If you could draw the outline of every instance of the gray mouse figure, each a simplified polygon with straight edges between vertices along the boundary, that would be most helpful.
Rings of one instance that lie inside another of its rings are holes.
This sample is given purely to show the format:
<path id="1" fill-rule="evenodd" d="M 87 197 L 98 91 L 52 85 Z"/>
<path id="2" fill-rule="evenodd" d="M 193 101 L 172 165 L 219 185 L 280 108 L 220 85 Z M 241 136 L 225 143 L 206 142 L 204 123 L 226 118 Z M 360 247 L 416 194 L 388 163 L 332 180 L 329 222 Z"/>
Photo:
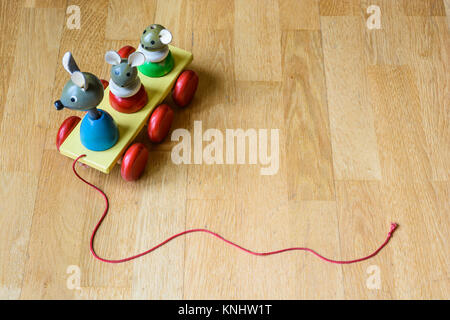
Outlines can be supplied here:
<path id="1" fill-rule="evenodd" d="M 56 100 L 54 104 L 57 110 L 61 110 L 65 108 L 82 111 L 88 111 L 89 116 L 93 119 L 96 119 L 100 117 L 100 113 L 96 108 L 103 98 L 104 94 L 104 90 L 103 85 L 99 79 L 93 74 L 86 72 L 81 72 L 74 59 L 71 52 L 66 52 L 63 57 L 62 62 L 64 69 L 70 74 L 71 78 L 66 84 L 63 89 L 60 100 Z"/>
<path id="2" fill-rule="evenodd" d="M 171 32 L 161 25 L 157 24 L 152 24 L 146 28 L 143 32 L 141 36 L 140 43 L 139 47 L 137 51 L 142 52 L 145 56 L 146 60 L 153 63 L 157 63 L 163 61 L 167 57 L 169 53 L 169 49 L 168 45 L 172 40 L 172 36 Z"/>
<path id="3" fill-rule="evenodd" d="M 87 111 L 80 125 L 80 139 L 83 146 L 90 150 L 97 151 L 103 151 L 108 149 L 115 145 L 119 137 L 119 131 L 115 122 L 109 113 L 103 110 L 97 108 L 104 96 L 104 88 L 102 82 L 93 74 L 86 72 L 81 72 L 70 52 L 66 52 L 62 59 L 63 66 L 72 78 L 67 82 L 62 91 L 61 98 L 54 103 L 57 110 L 61 110 L 64 108 L 81 111 Z"/>
<path id="4" fill-rule="evenodd" d="M 115 96 L 125 98 L 133 96 L 138 92 L 141 87 L 141 82 L 138 73 L 137 67 L 145 63 L 145 56 L 140 52 L 135 52 L 129 55 L 128 59 L 124 59 L 115 51 L 108 51 L 105 55 L 106 62 L 112 65 L 110 74 L 111 78 L 109 84 L 110 90 Z"/>

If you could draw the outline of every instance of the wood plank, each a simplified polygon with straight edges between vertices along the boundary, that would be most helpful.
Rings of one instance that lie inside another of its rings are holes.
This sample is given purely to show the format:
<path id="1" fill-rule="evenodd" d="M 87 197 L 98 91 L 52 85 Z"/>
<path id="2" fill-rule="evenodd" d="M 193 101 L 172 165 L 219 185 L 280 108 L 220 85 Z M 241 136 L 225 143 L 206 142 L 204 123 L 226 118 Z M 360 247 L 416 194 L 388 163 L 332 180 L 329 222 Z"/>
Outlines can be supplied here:
<path id="1" fill-rule="evenodd" d="M 287 181 L 283 178 L 287 173 L 286 130 L 285 125 L 284 112 L 280 112 L 276 107 L 281 105 L 283 100 L 282 93 L 282 85 L 278 82 L 240 82 L 236 84 L 236 104 L 228 109 L 234 119 L 230 123 L 229 128 L 234 129 L 241 128 L 244 132 L 250 130 L 255 130 L 259 142 L 262 136 L 259 130 L 265 128 L 267 136 L 267 157 L 272 157 L 268 164 L 262 164 L 260 151 L 262 146 L 258 143 L 258 154 L 256 161 L 257 165 L 250 163 L 250 143 L 248 140 L 244 164 L 238 164 L 237 157 L 237 145 L 234 146 L 235 150 L 234 154 L 236 181 L 234 192 L 241 198 L 242 192 L 247 193 L 251 190 L 255 190 L 260 187 L 257 183 L 270 183 L 263 188 L 280 188 L 271 197 L 277 194 L 283 199 L 288 196 L 282 192 L 287 190 Z M 268 171 L 264 174 L 263 175 L 263 171 Z M 259 194 L 262 198 L 263 193 Z M 227 153 L 233 150 L 227 150 Z"/>
<path id="2" fill-rule="evenodd" d="M 385 196 L 382 185 L 379 181 L 336 181 L 336 188 L 337 208 L 339 231 L 339 240 L 343 259 L 354 259 L 368 255 L 378 248 L 387 235 L 391 222 L 397 222 Z M 343 266 L 343 280 L 345 296 L 350 299 L 358 298 L 367 299 L 390 299 L 395 298 L 395 280 L 390 267 L 396 262 L 394 252 L 398 248 L 401 237 L 397 234 L 402 232 L 404 221 L 399 219 L 400 227 L 388 247 L 375 257 L 362 263 Z M 367 285 L 368 280 L 371 276 L 375 277 L 373 281 L 378 281 L 377 274 L 381 283 L 369 282 L 373 287 Z"/>
<path id="3" fill-rule="evenodd" d="M 24 275 L 31 226 L 41 166 L 42 150 L 45 135 L 46 111 L 32 107 L 50 99 L 51 88 L 54 77 L 55 68 L 54 59 L 56 59 L 61 29 L 59 22 L 64 12 L 60 9 L 21 9 L 17 20 L 19 37 L 16 44 L 14 54 L 14 62 L 11 69 L 10 82 L 15 86 L 9 86 L 3 113 L 3 119 L 0 125 L 0 146 L 2 150 L 0 157 L 0 173 L 4 182 L 11 181 L 10 190 L 2 189 L 1 194 L 2 202 L 5 206 L 1 211 L 10 213 L 1 217 L 1 230 L 10 230 L 2 235 L 2 252 L 0 272 L 0 285 L 2 293 L 6 292 L 7 298 L 18 298 Z M 36 50 L 33 54 L 29 54 L 29 43 L 33 43 Z M 42 81 L 39 88 L 35 87 L 35 79 Z M 23 69 L 28 71 L 27 77 L 23 77 Z M 23 132 L 27 132 L 26 139 Z M 9 254 L 13 249 L 14 254 Z M 16 196 L 13 198 L 11 192 Z"/>
<path id="4" fill-rule="evenodd" d="M 54 151 L 44 151 L 42 168 L 47 174 L 40 176 L 35 204 L 29 243 L 27 247 L 27 262 L 23 282 L 21 299 L 70 299 L 76 297 L 76 291 L 69 289 L 66 284 L 70 276 L 67 272 L 68 266 L 75 266 L 80 268 L 81 275 L 80 280 L 82 284 L 88 274 L 86 268 L 80 264 L 80 254 L 88 252 L 88 238 L 84 237 L 82 233 L 86 214 L 85 207 L 101 210 L 102 200 L 94 192 L 82 185 L 79 181 L 72 177 L 61 182 L 62 173 L 69 174 L 70 166 L 70 160 L 66 159 Z M 93 171 L 81 170 L 81 174 L 89 180 L 98 181 L 100 173 Z"/>
<path id="5" fill-rule="evenodd" d="M 173 40 L 172 45 L 179 47 L 188 51 L 192 51 L 193 43 L 194 43 L 193 22 L 198 17 L 194 15 L 193 6 L 190 0 L 157 0 L 157 4 L 154 19 L 154 21 L 167 27 L 173 33 Z"/>
<path id="6" fill-rule="evenodd" d="M 435 181 L 445 181 L 449 179 L 450 171 L 450 158 L 446 155 L 450 154 L 450 145 L 445 141 L 450 141 L 449 120 L 449 106 L 447 96 L 446 87 L 450 77 L 446 71 L 448 63 L 448 54 L 445 43 L 448 33 L 445 18 L 439 17 L 394 17 L 388 16 L 383 18 L 383 29 L 375 32 L 366 30 L 366 51 L 371 60 L 371 64 L 384 65 L 408 65 L 412 67 L 420 101 L 420 108 L 416 109 L 420 116 L 420 120 L 426 140 L 426 150 L 431 166 L 431 179 Z"/>
<path id="7" fill-rule="evenodd" d="M 364 40 L 363 44 L 365 51 L 365 56 L 367 59 L 369 65 L 403 65 L 407 63 L 407 58 L 410 52 L 411 34 L 405 26 L 408 25 L 408 18 L 398 13 L 399 11 L 395 11 L 395 13 L 386 13 L 387 9 L 385 10 L 383 6 L 380 10 L 382 11 L 381 21 L 381 29 L 373 29 L 363 28 L 363 34 Z M 389 8 L 393 6 L 387 4 Z"/>
<path id="8" fill-rule="evenodd" d="M 394 262 L 390 270 L 394 280 L 393 285 L 395 298 L 426 299 L 444 299 L 448 294 L 449 285 L 448 276 L 449 257 L 448 250 L 448 234 L 449 230 L 448 211 L 442 212 L 442 202 L 447 200 L 442 199 L 442 193 L 437 196 L 431 184 L 425 181 L 416 181 L 406 184 L 396 181 L 385 183 L 383 197 L 389 202 L 393 218 L 401 225 L 396 235 L 396 243 L 390 248 L 394 251 L 393 258 Z"/>
<path id="9" fill-rule="evenodd" d="M 66 2 L 68 1 L 64 0 L 23 0 L 23 7 L 26 8 L 65 8 Z"/>
<path id="10" fill-rule="evenodd" d="M 369 70 L 369 75 L 372 104 L 376 120 L 375 124 L 379 148 L 383 179 L 393 181 L 418 180 L 422 181 L 431 179 L 431 169 L 426 150 L 425 136 L 421 122 L 420 102 L 417 88 L 410 68 L 406 66 L 395 67 L 391 66 L 371 66 Z"/>
<path id="11" fill-rule="evenodd" d="M 366 67 L 367 62 L 362 45 L 362 30 L 364 26 L 359 18 L 351 17 L 321 17 L 327 91 L 331 138 L 333 151 L 334 177 L 339 180 L 381 180 L 381 173 L 373 121 L 373 115 L 368 96 Z"/>
<path id="12" fill-rule="evenodd" d="M 140 181 L 136 184 L 129 184 L 120 177 L 120 167 L 116 166 L 110 174 L 106 175 L 89 168 L 79 168 L 81 176 L 91 177 L 95 184 L 101 187 L 108 196 L 110 203 L 110 209 L 108 214 L 99 230 L 94 244 L 97 254 L 103 257 L 111 259 L 119 259 L 131 255 L 135 250 L 135 241 L 138 215 L 144 192 L 142 187 L 144 180 Z M 78 214 L 83 216 L 83 225 L 79 228 L 81 232 L 79 262 L 83 275 L 81 282 L 81 287 L 102 287 L 122 289 L 127 288 L 131 290 L 133 270 L 133 264 L 109 264 L 100 262 L 94 258 L 89 250 L 89 240 L 93 230 L 105 208 L 104 200 L 99 193 L 78 181 L 84 192 L 88 192 L 89 205 L 83 205 L 83 211 Z"/>
<path id="13" fill-rule="evenodd" d="M 302 200 L 334 200 L 334 183 L 331 144 L 326 90 L 320 32 L 302 31 L 286 32 L 283 38 L 283 103 L 285 111 L 287 142 L 286 150 L 289 150 L 287 156 L 289 199 Z"/>
<path id="14" fill-rule="evenodd" d="M 76 298 L 80 300 L 114 300 L 131 299 L 131 290 L 128 288 L 113 288 L 91 287 L 85 287 L 80 290 L 76 291 Z"/>
<path id="15" fill-rule="evenodd" d="M 449 0 L 361 0 L 361 9 L 365 12 L 366 8 L 372 5 L 376 5 L 380 7 L 382 19 L 386 16 L 395 16 L 399 17 L 406 16 L 420 16 L 424 17 L 437 16 L 445 16 L 445 1 Z"/>
<path id="16" fill-rule="evenodd" d="M 239 271 L 239 261 L 246 260 L 243 254 L 238 253 L 221 241 L 206 234 L 197 234 L 188 235 L 185 239 L 185 259 L 183 293 L 183 299 L 232 299 L 242 296 L 239 293 L 239 283 L 234 279 Z M 238 241 L 242 239 L 237 233 L 239 227 L 236 221 L 237 214 L 236 213 L 235 202 L 231 200 L 188 200 L 186 203 L 186 229 L 197 228 L 208 228 L 226 237 L 233 237 L 233 241 Z"/>
<path id="17" fill-rule="evenodd" d="M 288 187 L 286 179 L 288 169 L 286 165 L 286 137 L 284 125 L 284 114 L 273 108 L 282 104 L 281 85 L 277 83 L 247 82 L 237 84 L 236 91 L 237 106 L 241 111 L 241 125 L 242 129 L 256 128 L 279 129 L 279 169 L 274 175 L 261 175 L 261 165 L 241 165 L 237 167 L 235 192 L 236 196 L 236 212 L 240 215 L 236 219 L 240 230 L 233 233 L 245 235 L 238 241 L 257 251 L 268 251 L 287 246 L 287 241 L 284 231 L 289 224 Z M 281 298 L 281 293 L 275 289 L 282 283 L 286 281 L 285 265 L 293 266 L 292 257 L 285 257 L 286 260 L 273 256 L 266 259 L 257 259 L 261 257 L 247 256 L 235 264 L 237 270 L 252 270 L 252 272 L 238 272 L 236 276 L 237 288 L 241 292 L 240 297 L 245 298 L 253 297 L 257 299 L 262 297 Z M 268 148 L 275 157 L 273 144 L 271 142 Z M 250 279 L 265 279 L 260 281 L 254 281 Z"/>
<path id="18" fill-rule="evenodd" d="M 280 21 L 281 29 L 284 30 L 319 30 L 320 28 L 319 1 L 315 0 L 279 0 Z"/>
<path id="19" fill-rule="evenodd" d="M 236 80 L 247 81 L 281 81 L 281 66 L 280 41 L 281 37 L 279 19 L 279 11 L 278 2 L 274 0 L 265 0 L 261 1 L 255 0 L 235 0 L 235 25 L 234 32 L 235 72 Z"/>
<path id="20" fill-rule="evenodd" d="M 384 21 L 386 17 L 395 17 L 400 18 L 406 15 L 405 14 L 403 4 L 403 0 L 361 0 L 360 3 L 361 12 L 366 19 L 373 13 L 367 13 L 367 7 L 374 5 L 380 8 L 382 28 L 379 30 L 375 30 L 378 32 L 384 29 Z M 402 24 L 397 24 L 400 25 Z"/>
<path id="21" fill-rule="evenodd" d="M 132 46 L 137 47 L 142 33 L 146 27 L 153 23 L 157 2 L 156 0 L 145 1 L 137 0 L 111 0 L 105 13 L 107 17 L 106 22 L 106 40 L 130 40 L 134 42 Z"/>
<path id="22" fill-rule="evenodd" d="M 141 186 L 136 186 L 134 190 L 142 190 L 140 201 L 136 206 L 135 233 L 135 242 L 130 242 L 130 238 L 124 241 L 134 243 L 134 252 L 140 252 L 153 246 L 172 235 L 185 230 L 186 216 L 186 195 L 187 167 L 174 165 L 170 158 L 170 154 L 166 152 L 151 152 L 146 173 L 142 180 Z M 133 271 L 131 291 L 133 299 L 182 299 L 183 289 L 183 277 L 185 262 L 185 239 L 180 238 L 130 265 Z M 121 218 L 121 227 L 128 221 Z M 128 209 L 127 212 L 133 212 Z M 132 251 L 128 250 L 128 254 Z"/>
<path id="23" fill-rule="evenodd" d="M 319 0 L 319 10 L 321 16 L 355 16 L 359 14 L 359 0 Z"/>
<path id="24" fill-rule="evenodd" d="M 449 63 L 448 40 L 449 33 L 444 17 L 410 17 L 407 24 L 411 32 L 415 35 L 410 43 L 410 49 L 405 59 L 412 68 L 420 102 L 420 109 L 418 109 L 426 142 L 426 150 L 431 168 L 431 179 L 435 181 L 448 181 L 450 177 L 450 116 L 449 93 L 447 89 L 450 79 L 450 75 L 447 71 Z"/>
<path id="25" fill-rule="evenodd" d="M 445 218 L 450 210 L 450 182 L 432 182 L 432 186 L 436 195 L 437 208 L 439 212 L 441 219 L 445 221 Z M 441 227 L 440 235 L 443 240 L 444 247 L 448 247 L 449 240 L 447 236 L 446 238 L 444 234 L 448 234 L 449 224 L 445 222 Z M 447 260 L 449 258 L 447 252 Z"/>
<path id="26" fill-rule="evenodd" d="M 3 119 L 3 114 L 5 106 L 12 70 L 14 63 L 14 55 L 18 34 L 17 30 L 19 25 L 17 22 L 20 18 L 20 2 L 16 1 L 0 0 L 0 30 L 2 30 L 2 40 L 0 43 L 0 58 L 2 62 L 2 68 L 0 68 L 0 77 L 2 80 L 0 83 L 0 126 Z"/>
<path id="27" fill-rule="evenodd" d="M 21 12 L 20 7 L 21 2 L 17 1 L 1 0 L 0 3 L 0 27 L 2 31 L 2 40 L 0 43 L 0 57 L 9 57 L 14 58 L 13 53 L 14 55 L 17 40 L 18 36 L 19 23 L 13 23 L 19 21 Z M 9 60 L 1 60 L 5 61 L 7 65 L 12 65 L 15 59 Z"/>
<path id="28" fill-rule="evenodd" d="M 195 48 L 202 48 L 193 52 L 199 66 L 204 63 L 210 67 L 206 69 L 199 67 L 194 68 L 201 80 L 196 96 L 195 102 L 191 105 L 188 119 L 182 126 L 191 132 L 191 138 L 194 139 L 194 121 L 201 121 L 203 133 L 210 128 L 221 130 L 225 140 L 226 128 L 238 128 L 239 124 L 236 120 L 235 96 L 236 98 L 233 62 L 234 54 L 229 48 L 233 46 L 233 34 L 226 30 L 214 31 L 202 31 L 203 36 L 198 38 Z M 187 199 L 229 199 L 234 197 L 236 173 L 235 166 L 225 164 L 225 150 L 224 148 L 223 159 L 224 164 L 198 165 L 188 165 Z M 211 142 L 203 142 L 204 147 Z M 194 154 L 190 162 L 194 163 Z"/>
<path id="29" fill-rule="evenodd" d="M 387 199 L 392 216 L 401 224 L 403 230 L 399 237 L 394 256 L 396 262 L 393 270 L 395 279 L 394 296 L 399 297 L 422 298 L 435 298 L 442 297 L 446 284 L 435 279 L 445 279 L 448 265 L 448 256 L 446 252 L 445 231 L 448 227 L 448 219 L 440 215 L 435 192 L 430 182 L 432 177 L 430 164 L 426 149 L 426 142 L 421 119 L 419 96 L 411 68 L 407 66 L 396 67 L 388 66 L 375 66 L 369 68 L 370 87 L 373 104 L 383 177 L 383 196 Z M 433 261 L 432 266 L 428 261 Z"/>
<path id="30" fill-rule="evenodd" d="M 193 0 L 189 1 L 192 7 L 192 11 L 195 15 L 195 19 L 193 19 L 193 29 L 199 33 L 196 38 L 198 41 L 207 40 L 208 36 L 203 36 L 201 32 L 205 30 L 228 30 L 232 35 L 234 27 L 234 1 L 212 0 Z M 207 49 L 209 48 L 198 45 L 198 47 Z"/>
<path id="31" fill-rule="evenodd" d="M 7 61 L 3 68 L 0 69 L 0 76 L 3 81 L 0 82 L 0 126 L 3 119 L 3 112 L 5 107 L 7 94 L 10 84 L 10 80 L 12 72 L 14 58 L 11 56 L 4 57 L 0 56 L 0 60 L 3 61 Z"/>
<path id="32" fill-rule="evenodd" d="M 288 246 L 299 246 L 308 247 L 331 259 L 338 259 L 345 258 L 342 253 L 341 244 L 339 240 L 339 225 L 335 201 L 289 201 L 289 223 L 285 227 L 288 234 L 283 245 Z M 328 263 L 309 253 L 303 252 L 292 252 L 282 267 L 286 273 L 285 284 L 286 291 L 285 296 L 294 299 L 341 299 L 345 297 L 343 277 L 343 270 L 347 267 Z M 294 279 L 297 284 L 296 286 L 288 285 Z"/>
<path id="33" fill-rule="evenodd" d="M 405 14 L 409 16 L 446 16 L 443 0 L 403 0 L 403 6 Z"/>
<path id="34" fill-rule="evenodd" d="M 450 24 L 450 0 L 444 0 L 445 11 L 446 13 L 447 26 L 449 26 Z"/>
<path id="35" fill-rule="evenodd" d="M 2 232 L 0 244 L 0 299 L 19 299 L 21 292 L 25 269 L 25 262 L 27 258 L 28 245 L 33 212 L 38 182 L 34 175 L 29 173 L 12 172 L 10 173 L 2 171 L 0 174 L 0 181 L 2 181 L 0 189 L 0 196 L 3 201 L 0 201 L 0 225 Z"/>

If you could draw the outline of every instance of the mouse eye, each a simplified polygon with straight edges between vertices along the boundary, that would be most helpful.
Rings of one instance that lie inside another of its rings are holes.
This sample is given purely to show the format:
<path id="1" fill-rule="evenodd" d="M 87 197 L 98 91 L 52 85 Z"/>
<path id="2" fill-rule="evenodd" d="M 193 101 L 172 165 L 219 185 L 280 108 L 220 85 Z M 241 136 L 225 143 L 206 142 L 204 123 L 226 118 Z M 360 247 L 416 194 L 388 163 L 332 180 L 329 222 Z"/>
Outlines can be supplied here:
<path id="1" fill-rule="evenodd" d="M 118 70 L 116 70 L 114 71 L 115 75 L 119 75 L 120 73 L 120 71 Z"/>
<path id="2" fill-rule="evenodd" d="M 72 96 L 70 99 L 70 101 L 74 103 L 77 102 L 77 97 L 76 96 Z"/>
<path id="3" fill-rule="evenodd" d="M 143 33 L 144 35 L 146 32 L 146 30 L 144 30 Z"/>
<path id="4" fill-rule="evenodd" d="M 130 78 L 130 72 L 129 72 L 126 74 L 128 78 L 129 76 Z"/>
<path id="5" fill-rule="evenodd" d="M 154 45 L 155 43 L 154 39 L 153 41 L 152 39 L 151 44 Z"/>

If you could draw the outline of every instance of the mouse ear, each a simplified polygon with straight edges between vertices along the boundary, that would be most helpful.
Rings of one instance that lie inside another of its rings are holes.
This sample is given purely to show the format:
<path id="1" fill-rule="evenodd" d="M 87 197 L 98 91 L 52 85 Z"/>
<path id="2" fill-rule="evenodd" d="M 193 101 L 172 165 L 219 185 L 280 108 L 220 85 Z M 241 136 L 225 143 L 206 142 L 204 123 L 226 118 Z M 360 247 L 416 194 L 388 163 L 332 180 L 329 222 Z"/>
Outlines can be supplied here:
<path id="1" fill-rule="evenodd" d="M 121 62 L 121 56 L 115 51 L 111 50 L 111 51 L 106 52 L 105 57 L 106 62 L 112 65 L 119 65 Z"/>
<path id="2" fill-rule="evenodd" d="M 76 84 L 77 86 L 81 88 L 85 91 L 88 89 L 88 82 L 85 76 L 82 72 L 78 71 L 74 71 L 76 72 L 72 73 L 71 78 L 72 82 Z"/>
<path id="3" fill-rule="evenodd" d="M 62 62 L 63 66 L 68 73 L 71 74 L 75 72 L 76 71 L 80 71 L 80 70 L 75 61 L 71 53 L 72 52 L 66 52 L 63 57 Z"/>
<path id="4" fill-rule="evenodd" d="M 165 44 L 165 45 L 169 44 L 172 40 L 172 35 L 170 31 L 166 29 L 164 29 L 160 31 L 159 36 L 161 43 Z"/>
<path id="5" fill-rule="evenodd" d="M 140 66 L 141 65 L 145 63 L 145 57 L 143 53 L 137 51 L 133 53 L 128 57 L 128 64 L 132 67 Z"/>

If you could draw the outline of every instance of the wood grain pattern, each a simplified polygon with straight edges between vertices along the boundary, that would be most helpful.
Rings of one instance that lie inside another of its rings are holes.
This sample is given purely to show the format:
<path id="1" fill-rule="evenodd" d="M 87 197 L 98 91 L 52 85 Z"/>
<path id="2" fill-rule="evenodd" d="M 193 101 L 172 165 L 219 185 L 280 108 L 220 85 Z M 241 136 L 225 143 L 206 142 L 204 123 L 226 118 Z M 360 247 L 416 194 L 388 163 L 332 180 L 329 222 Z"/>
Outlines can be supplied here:
<path id="1" fill-rule="evenodd" d="M 319 6 L 321 16 L 354 16 L 358 15 L 359 5 L 359 0 L 319 0 Z"/>
<path id="2" fill-rule="evenodd" d="M 436 298 L 448 290 L 448 281 L 440 281 L 448 276 L 448 253 L 445 248 L 446 240 L 445 232 L 448 228 L 448 211 L 443 217 L 437 203 L 436 193 L 430 180 L 432 179 L 430 162 L 426 152 L 426 141 L 421 120 L 420 101 L 410 66 L 393 67 L 389 66 L 374 66 L 369 69 L 369 81 L 373 104 L 383 178 L 383 194 L 389 205 L 388 209 L 393 215 L 393 219 L 405 221 L 405 233 L 399 237 L 399 249 L 395 254 L 396 267 L 393 272 L 395 288 L 392 292 L 396 297 L 425 298 Z M 426 269 L 427 273 L 419 274 L 413 270 Z M 432 267 L 428 262 L 431 258 L 435 262 Z M 411 267 L 398 268 L 402 265 Z M 412 288 L 408 287 L 413 284 Z"/>
<path id="3" fill-rule="evenodd" d="M 444 4 L 442 0 L 403 0 L 403 7 L 406 15 L 415 16 L 445 16 L 445 9 Z"/>
<path id="4" fill-rule="evenodd" d="M 277 81 L 281 80 L 280 30 L 279 15 L 279 6 L 277 1 L 271 0 L 265 0 L 261 1 L 253 0 L 235 0 L 234 17 L 235 21 L 234 28 L 234 32 L 235 72 L 237 80 L 248 81 Z M 261 32 L 267 28 L 267 32 Z"/>
<path id="5" fill-rule="evenodd" d="M 335 178 L 341 180 L 379 180 L 381 177 L 376 138 L 374 130 L 372 109 L 369 104 L 366 69 L 367 61 L 363 48 L 362 34 L 364 26 L 360 19 L 355 17 L 321 17 L 323 46 L 327 87 L 328 105 L 334 165 Z"/>
<path id="6" fill-rule="evenodd" d="M 421 108 L 420 109 L 421 123 L 423 128 L 426 141 L 426 148 L 430 163 L 432 180 L 439 181 L 448 181 L 450 176 L 450 144 L 446 142 L 450 140 L 450 115 L 449 92 L 448 88 L 450 81 L 450 75 L 447 68 L 449 60 L 448 50 L 443 48 L 448 48 L 449 30 L 446 25 L 445 17 L 411 17 L 408 24 L 415 34 L 419 34 L 426 38 L 426 41 L 417 41 L 412 42 L 408 57 L 408 62 L 412 67 L 417 85 Z M 425 85 L 432 82 L 433 86 Z"/>
<path id="7" fill-rule="evenodd" d="M 152 152 L 150 156 L 149 169 L 146 173 L 147 179 L 142 181 L 142 188 L 136 186 L 135 190 L 141 190 L 139 195 L 137 195 L 136 210 L 137 217 L 135 231 L 135 242 L 131 243 L 136 248 L 136 252 L 145 250 L 168 237 L 185 229 L 186 197 L 187 167 L 183 166 L 178 166 L 171 163 L 169 152 Z M 161 250 L 138 261 L 133 266 L 131 291 L 133 299 L 181 299 L 183 295 L 183 275 L 185 267 L 185 238 L 174 241 Z M 153 190 L 150 194 L 146 190 Z M 112 239 L 114 243 L 118 239 Z M 124 251 L 123 256 L 128 255 Z M 120 216 L 116 219 L 121 220 Z"/>
<path id="8" fill-rule="evenodd" d="M 320 30 L 319 2 L 316 0 L 280 0 L 279 3 L 280 18 L 280 22 L 282 30 Z"/>
<path id="9" fill-rule="evenodd" d="M 1 161 L 0 170 L 2 184 L 12 183 L 2 190 L 1 229 L 5 231 L 2 236 L 1 265 L 0 269 L 2 293 L 6 291 L 6 298 L 12 292 L 12 298 L 18 298 L 24 282 L 24 277 L 31 274 L 25 272 L 28 263 L 27 254 L 31 239 L 30 232 L 35 210 L 35 203 L 38 196 L 39 182 L 41 176 L 43 149 L 47 120 L 46 115 L 51 110 L 44 110 L 36 105 L 37 102 L 50 101 L 56 66 L 54 62 L 57 57 L 61 31 L 61 25 L 62 9 L 38 9 L 20 8 L 18 19 L 18 33 L 22 35 L 17 38 L 9 81 L 15 85 L 8 88 L 0 130 L 1 139 L 0 146 L 3 150 L 10 148 L 11 152 L 2 152 L 0 156 Z M 29 43 L 34 43 L 39 50 L 29 52 Z M 39 87 L 33 86 L 37 78 L 41 81 Z M 28 70 L 28 76 L 23 78 L 23 70 Z"/>
<path id="10" fill-rule="evenodd" d="M 202 31 L 211 35 L 207 37 L 199 37 L 196 41 L 193 52 L 195 60 L 203 61 L 210 67 L 206 69 L 201 66 L 197 69 L 202 80 L 197 91 L 196 100 L 189 113 L 189 117 L 181 127 L 186 128 L 192 133 L 193 127 L 193 121 L 201 121 L 203 133 L 210 128 L 220 129 L 223 135 L 226 128 L 240 128 L 240 119 L 238 115 L 241 110 L 236 108 L 236 97 L 233 62 L 234 54 L 229 49 L 233 44 L 233 33 L 224 30 L 212 31 Z M 188 167 L 188 176 L 187 195 L 188 199 L 229 199 L 234 198 L 236 173 L 235 166 L 225 165 L 193 165 Z M 210 142 L 204 142 L 205 147 Z"/>
<path id="11" fill-rule="evenodd" d="M 195 19 L 192 19 L 191 23 L 193 24 L 196 31 L 200 31 L 205 29 L 212 30 L 225 30 L 234 31 L 234 2 L 225 2 L 221 0 L 197 0 L 191 2 L 192 10 L 194 14 Z M 200 14 L 205 12 L 208 12 L 208 14 Z M 201 39 L 205 37 L 200 37 L 199 40 L 203 40 Z M 207 40 L 209 39 L 202 39 Z"/>
<path id="12" fill-rule="evenodd" d="M 283 39 L 283 105 L 285 109 L 286 137 L 287 141 L 287 167 L 294 167 L 299 163 L 303 164 L 296 172 L 288 172 L 289 199 L 316 200 L 334 200 L 334 187 L 332 157 L 328 112 L 327 98 L 325 94 L 325 79 L 321 41 L 321 36 L 319 32 L 296 31 L 286 33 Z"/>
<path id="13" fill-rule="evenodd" d="M 392 210 L 388 206 L 379 181 L 336 181 L 336 197 L 339 232 L 340 236 L 339 241 L 343 259 L 348 259 L 366 254 L 377 247 L 382 239 L 382 235 L 386 232 L 386 227 L 391 222 L 397 219 L 389 215 Z M 359 264 L 343 267 L 343 276 L 345 296 L 351 299 L 390 299 L 397 298 L 392 294 L 395 290 L 395 283 L 393 274 L 388 266 L 390 262 L 394 261 L 392 253 L 398 243 L 385 250 L 384 254 Z M 374 266 L 379 273 L 381 282 L 379 289 L 369 290 L 366 283 L 372 271 L 369 266 Z M 344 230 L 353 230 L 352 233 L 343 231 Z"/>
<path id="14" fill-rule="evenodd" d="M 147 1 L 125 0 L 111 0 L 108 5 L 106 31 L 106 39 L 111 40 L 132 40 L 137 44 L 132 44 L 136 47 L 140 40 L 140 35 L 138 39 L 136 35 L 140 34 L 148 25 L 147 19 L 152 19 L 153 21 L 156 7 L 156 0 Z"/>
<path id="15" fill-rule="evenodd" d="M 449 0 L 250 0 L 134 0 L 130 1 L 114 0 L 0 0 L 0 149 L 0 299 L 267 299 L 448 299 L 450 291 L 449 270 L 450 199 L 449 56 Z M 61 121 L 77 112 L 55 111 L 53 106 L 69 76 L 60 64 L 64 52 L 71 50 L 81 68 L 109 80 L 110 67 L 104 60 L 105 51 L 137 44 L 143 28 L 152 22 L 164 24 L 172 31 L 175 45 L 194 52 L 193 68 L 201 77 L 197 94 L 189 108 L 176 108 L 172 130 L 183 127 L 193 134 L 195 120 L 202 121 L 203 131 L 212 127 L 224 133 L 226 129 L 279 129 L 280 166 L 276 175 L 260 175 L 261 164 L 173 165 L 170 152 L 177 142 L 167 139 L 159 145 L 151 145 L 144 131 L 136 138 L 150 149 L 149 163 L 142 179 L 135 183 L 124 183 L 117 167 L 108 175 L 80 166 L 79 173 L 107 192 L 112 209 L 99 231 L 95 246 L 100 255 L 117 259 L 141 251 L 186 228 L 206 227 L 252 250 L 263 251 L 293 246 L 308 246 L 333 259 L 351 259 L 370 253 L 384 240 L 391 220 L 401 224 L 388 246 L 375 258 L 358 264 L 341 266 L 328 264 L 307 253 L 298 252 L 269 257 L 251 257 L 205 234 L 192 234 L 173 242 L 140 260 L 119 265 L 103 264 L 92 258 L 88 248 L 90 233 L 104 209 L 103 198 L 74 178 L 70 168 L 72 161 L 56 152 L 55 135 Z M 372 4 L 381 7 L 381 30 L 370 30 L 366 27 L 367 7 Z M 68 5 L 80 6 L 82 28 L 70 30 L 66 25 Z M 379 271 L 380 287 L 371 289 L 368 283 L 375 269 Z M 80 270 L 80 289 L 71 288 L 74 267 Z"/>

